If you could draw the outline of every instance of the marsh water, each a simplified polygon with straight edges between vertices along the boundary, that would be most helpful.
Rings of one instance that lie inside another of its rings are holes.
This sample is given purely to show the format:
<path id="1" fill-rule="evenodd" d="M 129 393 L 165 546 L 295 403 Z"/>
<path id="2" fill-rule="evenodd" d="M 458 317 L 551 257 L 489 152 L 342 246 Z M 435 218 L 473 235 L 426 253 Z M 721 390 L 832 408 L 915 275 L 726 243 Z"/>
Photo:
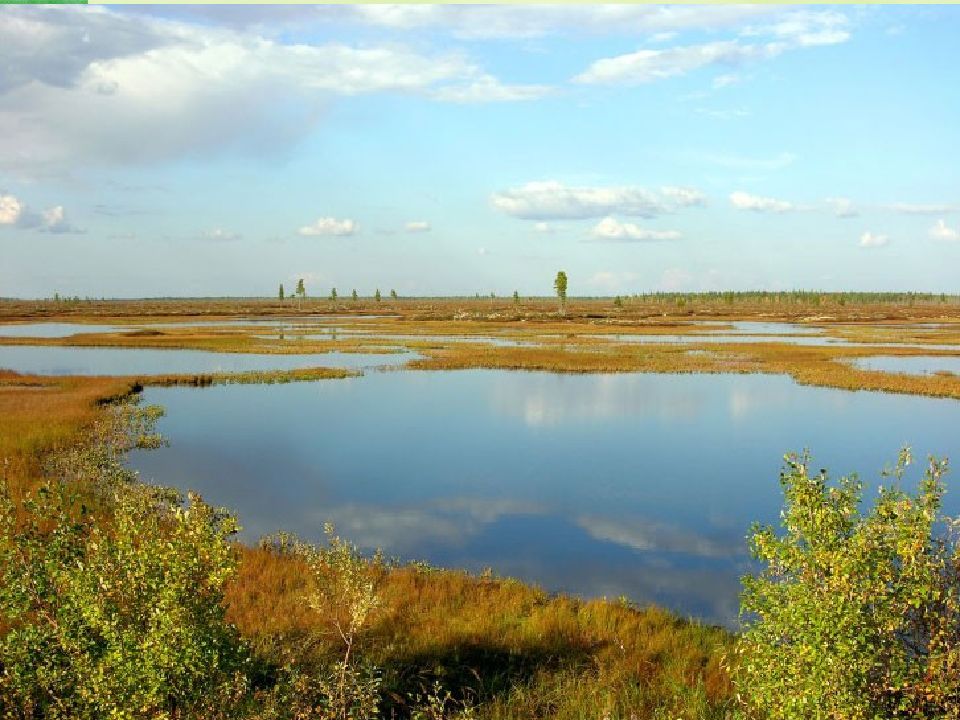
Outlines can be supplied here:
<path id="1" fill-rule="evenodd" d="M 872 356 L 851 361 L 855 366 L 863 369 L 908 374 L 930 374 L 947 372 L 948 373 L 960 374 L 960 356 Z"/>
<path id="2" fill-rule="evenodd" d="M 334 352 L 314 354 L 279 354 L 223 353 L 197 350 L 20 345 L 16 346 L 0 346 L 0 367 L 23 373 L 43 375 L 143 375 L 285 370 L 312 367 L 365 368 L 401 364 L 418 356 L 414 353 L 350 353 Z"/>
<path id="3" fill-rule="evenodd" d="M 147 480 L 200 491 L 207 500 L 238 512 L 247 540 L 281 529 L 319 540 L 324 521 L 333 521 L 341 533 L 367 549 L 382 548 L 388 555 L 522 578 L 552 590 L 662 604 L 679 612 L 730 625 L 735 622 L 740 575 L 750 567 L 744 540 L 752 521 L 777 522 L 781 499 L 778 477 L 783 452 L 811 448 L 816 464 L 838 474 L 861 471 L 869 489 L 876 487 L 879 470 L 908 442 L 920 459 L 927 453 L 960 457 L 960 403 L 950 400 L 797 386 L 790 378 L 762 375 L 579 375 L 473 370 L 450 372 L 383 372 L 356 378 L 274 386 L 227 386 L 208 388 L 147 388 L 144 401 L 163 405 L 168 412 L 159 427 L 172 443 L 168 448 L 132 454 L 131 462 Z M 960 511 L 960 492 L 947 493 L 947 511 Z"/>

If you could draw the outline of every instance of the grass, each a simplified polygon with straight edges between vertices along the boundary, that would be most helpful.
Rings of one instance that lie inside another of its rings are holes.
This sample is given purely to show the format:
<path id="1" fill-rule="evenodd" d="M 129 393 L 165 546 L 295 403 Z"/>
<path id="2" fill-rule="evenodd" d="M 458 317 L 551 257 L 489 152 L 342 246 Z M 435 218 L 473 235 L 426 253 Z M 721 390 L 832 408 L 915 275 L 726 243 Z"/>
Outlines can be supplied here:
<path id="1" fill-rule="evenodd" d="M 655 708 L 669 708 L 675 717 L 693 717 L 698 707 L 716 713 L 730 702 L 730 681 L 720 661 L 732 644 L 732 636 L 722 629 L 685 621 L 660 608 L 637 609 L 604 600 L 582 601 L 566 596 L 552 596 L 518 581 L 403 565 L 384 571 L 380 592 L 383 602 L 361 644 L 364 657 L 384 669 L 388 697 L 412 696 L 438 681 L 457 697 L 470 697 L 481 704 L 483 718 L 596 718 L 607 708 L 613 717 L 650 717 Z M 294 558 L 261 548 L 243 548 L 239 575 L 228 590 L 228 616 L 265 656 L 309 663 L 333 655 L 339 641 L 332 637 L 315 641 L 316 617 L 303 603 L 308 572 Z"/>

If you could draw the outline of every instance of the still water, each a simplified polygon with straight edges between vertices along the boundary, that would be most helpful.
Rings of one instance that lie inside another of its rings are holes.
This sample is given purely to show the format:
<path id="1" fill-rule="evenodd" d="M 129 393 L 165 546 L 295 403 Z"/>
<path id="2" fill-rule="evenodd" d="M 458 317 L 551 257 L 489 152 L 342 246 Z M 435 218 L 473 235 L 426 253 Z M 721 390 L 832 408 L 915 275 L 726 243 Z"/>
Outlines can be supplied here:
<path id="1" fill-rule="evenodd" d="M 851 360 L 853 365 L 862 369 L 909 374 L 931 374 L 941 372 L 948 372 L 960 374 L 960 356 L 873 356 Z"/>
<path id="2" fill-rule="evenodd" d="M 781 500 L 778 476 L 783 452 L 811 448 L 817 466 L 839 473 L 861 470 L 869 488 L 903 443 L 912 444 L 919 459 L 927 453 L 960 457 L 960 403 L 949 400 L 804 387 L 780 376 L 618 374 L 580 375 L 470 370 L 455 372 L 386 372 L 358 378 L 276 386 L 146 389 L 145 400 L 168 409 L 159 429 L 171 440 L 170 448 L 132 454 L 131 462 L 149 481 L 199 490 L 207 500 L 238 512 L 247 540 L 282 528 L 318 540 L 324 521 L 333 520 L 342 534 L 365 548 L 381 547 L 388 555 L 519 577 L 551 590 L 660 603 L 676 611 L 727 624 L 735 623 L 739 577 L 749 566 L 744 538 L 752 521 L 776 522 Z M 960 510 L 960 492 L 947 495 L 947 511 Z"/>
<path id="3" fill-rule="evenodd" d="M 418 356 L 414 353 L 367 354 L 333 352 L 317 354 L 256 354 L 222 353 L 195 350 L 50 346 L 0 346 L 0 368 L 38 375 L 142 375 L 284 370 L 311 367 L 361 368 L 401 364 Z"/>

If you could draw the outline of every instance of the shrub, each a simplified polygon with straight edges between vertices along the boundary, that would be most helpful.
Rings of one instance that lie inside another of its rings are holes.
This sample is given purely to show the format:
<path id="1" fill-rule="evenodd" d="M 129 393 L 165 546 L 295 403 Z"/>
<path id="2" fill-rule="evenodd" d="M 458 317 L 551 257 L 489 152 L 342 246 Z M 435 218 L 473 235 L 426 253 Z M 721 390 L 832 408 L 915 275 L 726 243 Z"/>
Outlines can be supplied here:
<path id="1" fill-rule="evenodd" d="M 101 497 L 109 494 L 109 512 L 93 512 L 79 502 L 74 483 L 50 479 L 16 508 L 9 496 L 5 477 L 0 483 L 0 705 L 7 717 L 82 718 L 149 718 L 216 717 L 228 713 L 233 699 L 244 692 L 245 655 L 237 635 L 224 619 L 222 589 L 235 564 L 228 538 L 237 530 L 233 518 L 208 506 L 193 494 L 185 505 L 177 492 L 128 482 L 131 474 L 120 466 L 116 449 L 126 445 L 118 441 L 112 448 L 98 442 L 86 454 L 76 449 L 67 454 L 84 476 L 98 475 Z M 133 435 L 142 434 L 146 427 L 132 420 Z M 52 466 L 65 467 L 63 457 Z"/>
<path id="2" fill-rule="evenodd" d="M 781 522 L 785 531 L 780 537 L 770 528 L 755 528 L 751 540 L 753 555 L 765 565 L 758 575 L 744 578 L 742 609 L 745 625 L 732 671 L 745 716 L 786 719 L 960 718 L 960 554 L 953 524 L 940 514 L 946 464 L 932 458 L 915 495 L 899 488 L 911 455 L 905 449 L 869 512 L 862 513 L 862 484 L 853 476 L 831 485 L 825 472 L 809 474 L 809 456 L 789 456 L 781 480 L 786 500 Z"/>

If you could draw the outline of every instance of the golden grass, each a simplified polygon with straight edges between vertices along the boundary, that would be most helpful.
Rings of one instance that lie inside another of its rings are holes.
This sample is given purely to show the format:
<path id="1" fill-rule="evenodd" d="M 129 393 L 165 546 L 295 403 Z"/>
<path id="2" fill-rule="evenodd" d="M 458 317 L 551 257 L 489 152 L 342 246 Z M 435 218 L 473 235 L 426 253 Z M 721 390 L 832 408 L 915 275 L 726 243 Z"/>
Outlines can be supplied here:
<path id="1" fill-rule="evenodd" d="M 688 622 L 657 608 L 636 609 L 606 600 L 583 601 L 567 596 L 551 596 L 534 587 L 510 579 L 480 578 L 456 571 L 435 571 L 406 566 L 386 569 L 380 579 L 381 606 L 360 645 L 365 657 L 384 669 L 387 689 L 399 696 L 417 692 L 437 679 L 458 696 L 470 695 L 484 703 L 482 717 L 586 717 L 609 705 L 621 718 L 635 712 L 640 718 L 670 697 L 699 692 L 710 706 L 728 702 L 732 688 L 720 660 L 731 647 L 732 636 L 720 629 Z M 309 575 L 297 558 L 267 550 L 242 547 L 239 573 L 228 589 L 228 618 L 266 655 L 309 663 L 336 654 L 338 638 L 318 636 L 317 616 L 304 603 Z"/>
<path id="2" fill-rule="evenodd" d="M 52 449 L 76 442 L 79 434 L 93 422 L 100 404 L 130 392 L 132 383 L 124 378 L 96 377 L 45 377 L 22 375 L 0 369 L 0 460 L 12 491 L 16 495 L 35 486 L 40 477 L 43 456 Z"/>

